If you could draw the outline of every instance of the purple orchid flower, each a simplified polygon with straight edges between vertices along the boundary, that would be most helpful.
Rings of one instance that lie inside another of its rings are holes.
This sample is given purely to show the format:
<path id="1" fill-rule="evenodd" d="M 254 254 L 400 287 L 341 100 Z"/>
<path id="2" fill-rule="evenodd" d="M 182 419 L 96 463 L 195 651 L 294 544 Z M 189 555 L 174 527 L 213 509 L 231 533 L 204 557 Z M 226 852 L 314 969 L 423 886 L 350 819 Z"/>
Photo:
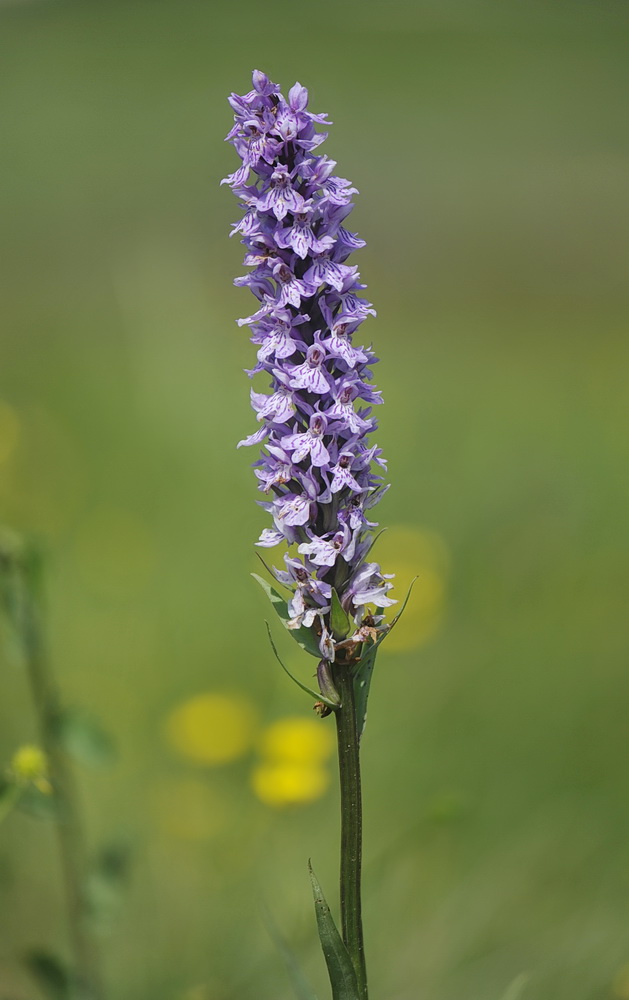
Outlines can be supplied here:
<path id="1" fill-rule="evenodd" d="M 312 466 L 323 467 L 329 465 L 330 455 L 322 440 L 328 423 L 326 417 L 321 413 L 315 413 L 311 416 L 309 427 L 306 432 L 284 436 L 281 441 L 282 445 L 287 451 L 292 452 L 292 462 L 299 463 L 309 455 Z"/>
<path id="2" fill-rule="evenodd" d="M 250 288 L 259 303 L 255 312 L 237 323 L 251 327 L 251 340 L 257 347 L 257 364 L 248 374 L 268 373 L 271 392 L 251 391 L 251 403 L 261 426 L 238 445 L 263 445 L 261 457 L 253 464 L 261 492 L 272 495 L 260 504 L 271 514 L 274 524 L 263 530 L 256 544 L 265 549 L 281 544 L 297 546 L 297 555 L 284 555 L 286 569 L 273 571 L 278 581 L 292 592 L 287 604 L 291 629 L 311 628 L 324 662 L 334 661 L 336 653 L 330 615 L 333 589 L 355 624 L 353 634 L 362 636 L 363 620 L 381 622 L 381 615 L 366 616 L 368 607 L 385 608 L 396 602 L 388 596 L 392 585 L 375 562 L 365 562 L 375 522 L 366 514 L 387 491 L 377 470 L 387 468 L 379 448 L 366 439 L 377 427 L 370 408 L 383 400 L 372 384 L 372 367 L 377 361 L 370 348 L 353 343 L 364 320 L 376 313 L 361 293 L 364 288 L 355 266 L 345 263 L 350 254 L 366 243 L 343 226 L 357 190 L 348 181 L 335 175 L 336 162 L 315 152 L 327 136 L 315 127 L 328 123 L 325 116 L 308 112 L 308 91 L 297 82 L 285 97 L 263 72 L 254 71 L 252 91 L 229 97 L 235 121 L 228 136 L 243 164 L 226 179 L 240 202 L 244 215 L 233 227 L 246 249 L 245 265 L 253 269 L 234 283 Z"/>

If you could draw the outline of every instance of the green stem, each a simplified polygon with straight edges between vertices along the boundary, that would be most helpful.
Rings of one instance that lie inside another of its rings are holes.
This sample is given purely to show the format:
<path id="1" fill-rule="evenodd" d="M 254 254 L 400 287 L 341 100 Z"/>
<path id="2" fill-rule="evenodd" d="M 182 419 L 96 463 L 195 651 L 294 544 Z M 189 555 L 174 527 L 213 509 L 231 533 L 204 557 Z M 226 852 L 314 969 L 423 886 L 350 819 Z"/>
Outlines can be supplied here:
<path id="1" fill-rule="evenodd" d="M 24 641 L 29 681 L 56 806 L 56 828 L 66 901 L 68 925 L 74 957 L 74 970 L 79 1000 L 104 1000 L 104 991 L 101 980 L 98 950 L 89 929 L 85 887 L 87 867 L 85 841 L 73 774 L 64 750 L 59 741 L 59 723 L 61 711 L 58 695 L 44 646 L 42 625 L 36 599 L 27 581 L 27 592 L 24 613 Z"/>
<path id="2" fill-rule="evenodd" d="M 361 911 L 362 816 L 362 806 L 359 749 L 359 738 L 357 726 L 353 681 L 349 666 L 338 663 L 335 667 L 335 678 L 342 705 L 335 713 L 338 741 L 341 811 L 341 837 L 340 892 L 342 936 L 356 971 L 361 1000 L 367 1000 L 368 994 Z"/>

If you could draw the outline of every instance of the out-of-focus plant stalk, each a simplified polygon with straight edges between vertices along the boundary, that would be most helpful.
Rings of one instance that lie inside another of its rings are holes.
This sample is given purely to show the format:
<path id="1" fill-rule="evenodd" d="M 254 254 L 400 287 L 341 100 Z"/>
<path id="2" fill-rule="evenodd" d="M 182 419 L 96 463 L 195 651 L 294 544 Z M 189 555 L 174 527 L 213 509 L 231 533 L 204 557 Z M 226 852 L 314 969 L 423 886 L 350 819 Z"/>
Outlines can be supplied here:
<path id="1" fill-rule="evenodd" d="M 48 772 L 55 802 L 55 822 L 66 901 L 69 934 L 73 952 L 76 990 L 79 1000 L 105 1000 L 97 945 L 89 928 L 85 893 L 86 877 L 86 853 L 85 840 L 74 779 L 65 751 L 60 742 L 61 706 L 46 647 L 42 617 L 41 592 L 37 560 L 27 556 L 23 569 L 24 585 L 22 616 L 22 635 L 27 671 L 42 744 L 48 763 Z"/>
<path id="2" fill-rule="evenodd" d="M 338 742 L 341 818 L 340 896 L 342 937 L 355 968 L 361 998 L 367 1000 L 368 996 L 361 910 L 362 824 L 362 799 L 358 732 L 353 679 L 348 664 L 336 663 L 335 668 L 335 682 L 342 703 L 335 713 Z"/>

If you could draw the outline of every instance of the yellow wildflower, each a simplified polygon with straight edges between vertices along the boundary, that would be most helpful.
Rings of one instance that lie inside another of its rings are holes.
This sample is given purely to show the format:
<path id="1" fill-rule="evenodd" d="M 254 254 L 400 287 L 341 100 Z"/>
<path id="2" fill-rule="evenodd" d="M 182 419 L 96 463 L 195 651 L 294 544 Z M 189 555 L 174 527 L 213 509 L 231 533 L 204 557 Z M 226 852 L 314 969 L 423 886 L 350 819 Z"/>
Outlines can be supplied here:
<path id="1" fill-rule="evenodd" d="M 254 740 L 256 723 L 255 711 L 248 700 L 240 696 L 208 692 L 204 692 L 192 697 L 175 707 L 166 720 L 165 732 L 168 742 L 180 755 L 201 765 L 219 765 L 239 758 L 247 752 Z"/>
<path id="2" fill-rule="evenodd" d="M 48 764 L 46 756 L 41 748 L 32 744 L 25 744 L 17 750 L 11 761 L 10 768 L 11 774 L 17 785 L 33 784 L 40 791 L 45 794 L 49 794 L 53 791 L 48 776 Z"/>
<path id="3" fill-rule="evenodd" d="M 259 743 L 261 755 L 271 761 L 276 762 L 300 764 L 318 764 L 328 759 L 333 752 L 334 740 L 333 728 L 310 718 L 295 716 L 286 716 L 270 724 L 262 733 Z"/>
<path id="4" fill-rule="evenodd" d="M 283 806 L 309 803 L 321 797 L 327 789 L 329 782 L 329 772 L 318 764 L 314 764 L 265 761 L 253 769 L 251 780 L 253 789 L 258 798 L 268 806 Z"/>

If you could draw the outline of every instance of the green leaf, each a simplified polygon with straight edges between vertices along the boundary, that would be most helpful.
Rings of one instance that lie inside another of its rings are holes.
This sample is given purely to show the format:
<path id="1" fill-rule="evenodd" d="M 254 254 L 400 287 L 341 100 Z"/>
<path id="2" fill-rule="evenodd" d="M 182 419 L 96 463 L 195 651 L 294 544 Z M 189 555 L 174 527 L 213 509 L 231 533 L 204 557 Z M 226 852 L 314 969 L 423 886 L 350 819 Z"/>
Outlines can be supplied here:
<path id="1" fill-rule="evenodd" d="M 113 761 L 114 753 L 112 741 L 95 719 L 88 714 L 80 710 L 66 709 L 59 716 L 56 723 L 56 734 L 65 751 L 73 757 L 80 763 L 90 766 L 100 766 L 109 764 Z"/>
<path id="2" fill-rule="evenodd" d="M 360 740 L 365 729 L 367 714 L 367 705 L 372 677 L 379 643 L 364 643 L 363 648 L 364 652 L 353 675 L 356 715 L 357 731 Z"/>
<path id="3" fill-rule="evenodd" d="M 28 953 L 24 958 L 25 965 L 44 993 L 51 1000 L 68 1000 L 71 996 L 71 978 L 66 968 L 55 956 L 43 951 L 36 950 Z"/>
<path id="4" fill-rule="evenodd" d="M 283 936 L 266 905 L 264 909 L 265 922 L 268 933 L 283 959 L 287 969 L 297 1000 L 318 1000 L 310 984 L 303 973 L 301 966 L 295 954 Z"/>
<path id="5" fill-rule="evenodd" d="M 86 898 L 92 923 L 101 932 L 109 931 L 119 911 L 127 881 L 130 862 L 130 853 L 126 845 L 117 843 L 106 846 L 99 854 L 88 876 L 86 886 Z"/>
<path id="6" fill-rule="evenodd" d="M 316 636 L 311 629 L 302 627 L 295 629 L 291 629 L 287 626 L 290 619 L 287 603 L 279 592 L 265 580 L 253 572 L 252 576 L 262 588 L 271 602 L 276 613 L 289 633 L 304 650 L 320 660 L 321 656 Z"/>
<path id="7" fill-rule="evenodd" d="M 316 692 L 300 681 L 290 672 L 281 659 L 279 655 L 273 639 L 269 623 L 265 621 L 269 639 L 274 653 L 281 667 L 294 683 L 317 701 L 323 702 L 329 708 L 334 711 L 338 710 L 339 705 L 333 702 L 319 692 Z"/>
<path id="8" fill-rule="evenodd" d="M 406 608 L 417 576 L 412 581 L 399 611 L 392 621 L 386 632 L 382 633 L 375 643 L 363 644 L 364 652 L 354 672 L 354 683 L 357 725 L 358 734 L 360 739 L 365 728 L 367 713 L 367 705 L 372 677 L 378 648 L 387 637 L 401 617 Z"/>
<path id="9" fill-rule="evenodd" d="M 512 982 L 502 996 L 501 1000 L 519 1000 L 530 977 L 528 973 L 520 973 Z"/>
<path id="10" fill-rule="evenodd" d="M 309 871 L 312 885 L 319 936 L 327 966 L 332 989 L 333 1000 L 360 1000 L 355 969 L 348 952 L 337 929 L 319 883 L 309 861 Z"/>
<path id="11" fill-rule="evenodd" d="M 346 638 L 349 634 L 352 628 L 352 623 L 349 617 L 343 608 L 335 588 L 332 588 L 330 619 L 330 624 L 333 636 L 336 640 L 340 641 Z"/>

